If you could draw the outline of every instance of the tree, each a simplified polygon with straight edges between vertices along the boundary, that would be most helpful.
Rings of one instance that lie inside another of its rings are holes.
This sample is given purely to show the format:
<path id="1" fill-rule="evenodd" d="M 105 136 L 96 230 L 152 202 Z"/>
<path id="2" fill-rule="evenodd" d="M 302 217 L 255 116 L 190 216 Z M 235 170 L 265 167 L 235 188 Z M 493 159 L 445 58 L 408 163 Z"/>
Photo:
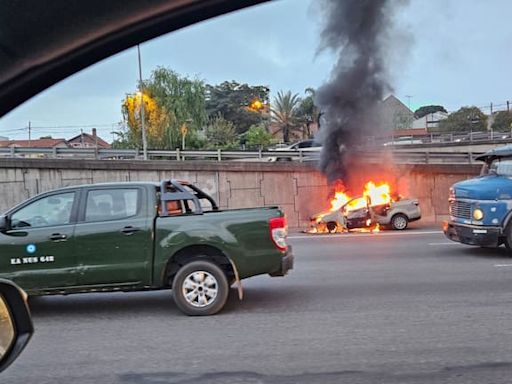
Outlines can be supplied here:
<path id="1" fill-rule="evenodd" d="M 250 86 L 247 84 L 241 84 L 235 81 L 226 81 L 218 85 L 206 85 L 206 110 L 209 117 L 217 116 L 220 113 L 226 120 L 233 123 L 238 134 L 246 132 L 251 125 L 263 123 L 268 115 L 269 91 L 267 87 L 261 86 Z"/>
<path id="2" fill-rule="evenodd" d="M 507 131 L 508 132 L 512 130 L 512 112 L 508 111 L 498 111 L 494 116 L 494 121 L 491 127 L 494 130 L 503 132 Z"/>
<path id="3" fill-rule="evenodd" d="M 127 132 L 117 132 L 118 140 L 123 140 L 130 146 L 142 147 L 142 126 L 141 122 L 142 110 L 142 100 L 144 104 L 144 120 L 148 147 L 160 149 L 168 148 L 168 143 L 166 140 L 166 132 L 173 117 L 164 108 L 160 106 L 152 95 L 146 89 L 144 94 L 137 93 L 132 95 L 127 95 L 123 103 L 122 110 L 125 119 L 129 128 Z M 126 146 L 121 143 L 116 143 L 116 146 Z"/>
<path id="4" fill-rule="evenodd" d="M 182 76 L 167 68 L 159 67 L 151 73 L 150 79 L 142 82 L 146 135 L 149 148 L 174 149 L 181 146 L 182 138 L 182 126 L 186 124 L 186 141 L 189 147 L 196 147 L 202 143 L 197 132 L 205 126 L 207 120 L 205 106 L 205 97 L 206 89 L 203 81 Z M 117 132 L 116 146 L 121 147 L 133 145 L 142 146 L 141 123 L 141 97 L 139 92 L 126 97 L 123 101 L 122 110 L 124 119 L 127 125 L 127 130 Z"/>
<path id="5" fill-rule="evenodd" d="M 298 113 L 298 106 L 300 102 L 299 94 L 292 94 L 291 91 L 284 93 L 279 91 L 273 102 L 273 106 L 271 109 L 272 122 L 277 126 L 278 132 L 282 132 L 284 142 L 289 142 L 291 133 L 294 131 L 300 130 L 300 117 Z"/>
<path id="6" fill-rule="evenodd" d="M 479 108 L 472 106 L 474 107 L 462 107 L 457 111 L 450 114 L 448 118 L 439 122 L 439 131 L 446 132 L 460 132 L 483 131 L 487 130 L 487 117 Z"/>
<path id="7" fill-rule="evenodd" d="M 207 146 L 209 147 L 225 149 L 236 147 L 237 143 L 237 136 L 235 128 L 232 122 L 228 121 L 222 117 L 223 116 L 219 114 L 211 118 L 206 128 L 206 132 Z"/>
<path id="8" fill-rule="evenodd" d="M 306 97 L 300 100 L 297 109 L 297 114 L 303 126 L 303 132 L 302 134 L 303 138 L 310 138 L 312 134 L 311 129 L 311 125 L 314 124 L 319 125 L 319 121 L 321 113 L 319 107 L 315 103 L 314 99 L 315 95 L 315 90 L 312 88 L 305 89 Z"/>
<path id="9" fill-rule="evenodd" d="M 182 76 L 167 68 L 159 67 L 153 71 L 149 80 L 144 82 L 144 89 L 150 91 L 159 105 L 165 110 L 169 117 L 169 123 L 166 135 L 166 140 L 169 144 L 170 150 L 180 146 L 182 137 L 181 129 L 184 123 L 187 127 L 186 141 L 193 147 L 195 142 L 200 143 L 196 139 L 198 135 L 198 131 L 204 128 L 207 121 L 207 117 L 205 105 L 206 97 L 206 87 L 203 81 L 198 79 L 191 79 L 185 76 Z"/>
<path id="10" fill-rule="evenodd" d="M 263 124 L 257 125 L 252 125 L 246 133 L 246 141 L 249 146 L 254 147 L 256 146 L 260 148 L 268 146 L 271 142 L 272 136 L 267 129 Z"/>
<path id="11" fill-rule="evenodd" d="M 417 109 L 414 113 L 414 118 L 419 119 L 429 114 L 435 113 L 438 112 L 442 112 L 447 113 L 446 109 L 442 106 L 438 105 L 426 105 L 428 106 L 423 106 Z"/>

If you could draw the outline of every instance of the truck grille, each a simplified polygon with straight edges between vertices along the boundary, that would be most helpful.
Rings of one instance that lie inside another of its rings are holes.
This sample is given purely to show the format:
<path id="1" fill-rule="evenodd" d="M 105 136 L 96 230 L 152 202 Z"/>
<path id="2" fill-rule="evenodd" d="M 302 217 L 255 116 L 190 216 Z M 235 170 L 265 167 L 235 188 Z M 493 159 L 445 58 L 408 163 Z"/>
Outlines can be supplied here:
<path id="1" fill-rule="evenodd" d="M 450 201 L 449 208 L 450 215 L 459 218 L 466 219 L 470 219 L 471 217 L 471 204 L 467 202 L 454 200 L 456 201 Z"/>

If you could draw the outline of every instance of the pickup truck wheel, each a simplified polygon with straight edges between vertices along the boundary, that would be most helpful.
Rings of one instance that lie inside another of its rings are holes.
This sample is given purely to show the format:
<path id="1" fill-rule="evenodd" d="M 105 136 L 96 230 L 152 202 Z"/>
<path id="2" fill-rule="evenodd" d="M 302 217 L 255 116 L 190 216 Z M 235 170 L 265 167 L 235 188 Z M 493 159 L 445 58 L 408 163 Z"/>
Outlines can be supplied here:
<path id="1" fill-rule="evenodd" d="M 408 224 L 408 217 L 403 214 L 398 214 L 394 215 L 391 220 L 391 227 L 396 230 L 404 230 L 407 228 Z"/>
<path id="2" fill-rule="evenodd" d="M 186 314 L 192 316 L 199 316 L 212 315 L 220 311 L 224 306 L 227 300 L 229 289 L 228 281 L 224 272 L 214 263 L 207 261 L 195 261 L 187 264 L 180 268 L 174 278 L 172 288 L 174 300 L 179 309 Z"/>

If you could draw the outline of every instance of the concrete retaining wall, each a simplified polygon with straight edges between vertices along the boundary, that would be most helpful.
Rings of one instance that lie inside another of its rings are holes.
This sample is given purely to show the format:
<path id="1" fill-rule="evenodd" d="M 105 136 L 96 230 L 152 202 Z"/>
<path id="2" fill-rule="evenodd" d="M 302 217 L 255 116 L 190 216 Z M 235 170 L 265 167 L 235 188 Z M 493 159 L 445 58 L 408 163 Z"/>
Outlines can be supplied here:
<path id="1" fill-rule="evenodd" d="M 301 164 L 222 162 L 116 161 L 68 160 L 25 159 L 0 159 L 0 213 L 16 204 L 38 193 L 65 186 L 82 184 L 121 181 L 157 181 L 170 178 L 189 180 L 212 195 L 218 202 L 221 208 L 231 208 L 278 205 L 285 209 L 291 228 L 305 227 L 311 215 L 327 208 L 331 189 L 322 174 L 307 165 Z M 455 182 L 477 175 L 480 167 L 476 165 L 425 165 L 403 166 L 390 170 L 386 168 L 373 166 L 353 172 L 350 184 L 359 186 L 369 177 L 376 179 L 391 178 L 404 195 L 419 198 L 423 214 L 423 223 L 437 223 L 448 215 L 447 195 L 449 187 Z"/>

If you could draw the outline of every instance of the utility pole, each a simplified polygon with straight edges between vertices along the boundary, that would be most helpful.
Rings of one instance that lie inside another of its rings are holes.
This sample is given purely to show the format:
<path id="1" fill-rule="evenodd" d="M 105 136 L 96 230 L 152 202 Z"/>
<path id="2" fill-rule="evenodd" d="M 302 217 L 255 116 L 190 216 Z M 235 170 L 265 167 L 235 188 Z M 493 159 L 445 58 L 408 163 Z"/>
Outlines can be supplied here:
<path id="1" fill-rule="evenodd" d="M 28 133 L 29 147 L 31 147 L 31 123 L 29 120 L 28 125 Z"/>
<path id="2" fill-rule="evenodd" d="M 407 102 L 407 106 L 410 110 L 410 106 L 411 98 L 414 96 L 410 95 L 405 95 L 405 97 L 406 97 L 408 101 Z"/>
<path id="3" fill-rule="evenodd" d="M 148 159 L 147 154 L 147 142 L 145 126 L 145 111 L 143 95 L 143 89 L 142 72 L 141 59 L 140 46 L 138 43 L 137 47 L 138 55 L 139 78 L 139 89 L 141 100 L 141 127 L 142 133 L 143 155 L 143 159 L 146 160 Z"/>

